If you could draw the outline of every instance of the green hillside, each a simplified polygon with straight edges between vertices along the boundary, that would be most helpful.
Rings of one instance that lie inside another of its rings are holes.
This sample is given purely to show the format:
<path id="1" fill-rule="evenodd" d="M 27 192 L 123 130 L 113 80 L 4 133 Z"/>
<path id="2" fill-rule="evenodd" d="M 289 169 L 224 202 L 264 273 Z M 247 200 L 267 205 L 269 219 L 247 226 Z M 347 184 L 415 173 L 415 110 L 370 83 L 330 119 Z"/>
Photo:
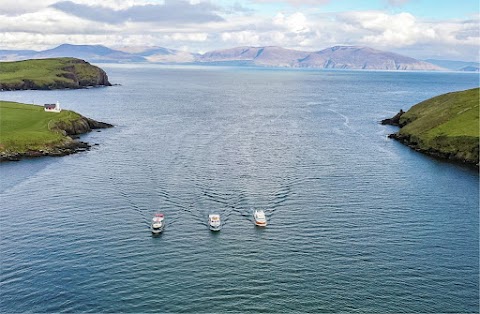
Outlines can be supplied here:
<path id="1" fill-rule="evenodd" d="M 71 111 L 63 110 L 59 113 L 55 113 L 45 112 L 42 106 L 30 105 L 11 102 L 0 101 L 0 152 L 17 152 L 22 153 L 29 150 L 37 150 L 55 146 L 71 140 L 55 127 L 60 121 L 69 122 L 80 119 L 81 115 Z"/>
<path id="2" fill-rule="evenodd" d="M 414 148 L 424 152 L 446 158 L 477 164 L 479 159 L 479 88 L 475 88 L 469 90 L 449 93 L 432 98 L 422 102 L 414 106 L 400 117 L 400 125 L 404 125 L 394 137 Z"/>
<path id="3" fill-rule="evenodd" d="M 97 86 L 99 85 L 110 86 L 106 73 L 101 69 L 82 60 L 74 58 L 52 58 L 46 59 L 29 60 L 13 62 L 0 62 L 0 90 L 48 89 L 77 88 L 81 88 L 89 86 Z"/>

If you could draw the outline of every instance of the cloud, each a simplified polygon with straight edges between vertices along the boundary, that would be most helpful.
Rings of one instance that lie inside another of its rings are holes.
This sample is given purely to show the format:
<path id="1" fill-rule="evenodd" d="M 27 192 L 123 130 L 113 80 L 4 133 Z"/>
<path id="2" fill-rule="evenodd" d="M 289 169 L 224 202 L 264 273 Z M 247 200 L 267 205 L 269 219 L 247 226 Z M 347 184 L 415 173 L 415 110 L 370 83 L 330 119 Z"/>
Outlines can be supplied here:
<path id="1" fill-rule="evenodd" d="M 155 4 L 135 5 L 125 8 L 116 10 L 106 6 L 80 4 L 70 1 L 64 1 L 55 3 L 50 6 L 65 13 L 89 20 L 94 21 L 112 24 L 119 24 L 127 22 L 142 22 L 169 23 L 187 23 L 191 24 L 223 21 L 223 18 L 219 16 L 216 12 L 219 8 L 209 3 L 203 2 L 192 4 L 186 1 L 182 1 L 166 0 L 164 4 Z"/>
<path id="2" fill-rule="evenodd" d="M 300 13 L 301 12 L 297 12 L 288 16 L 287 16 L 282 13 L 278 13 L 273 19 L 273 24 L 284 28 L 288 31 L 294 33 L 304 33 L 309 31 L 307 19 L 304 14 Z"/>
<path id="3" fill-rule="evenodd" d="M 316 51 L 335 45 L 359 45 L 401 53 L 418 58 L 425 58 L 440 54 L 466 60 L 477 60 L 480 38 L 480 15 L 476 14 L 464 19 L 425 20 L 408 12 L 391 13 L 387 10 L 339 12 L 323 12 L 305 7 L 292 7 L 282 12 L 253 11 L 249 9 L 253 1 L 273 1 L 269 0 L 252 0 L 245 2 L 231 2 L 210 0 L 166 1 L 162 3 L 157 0 L 58 0 L 38 0 L 27 6 L 27 0 L 1 0 L 0 13 L 0 49 L 46 49 L 66 42 L 76 44 L 101 44 L 112 47 L 120 45 L 153 45 L 176 49 L 184 48 L 194 52 L 234 47 L 239 45 L 254 46 L 270 45 L 302 50 Z M 322 4 L 326 1 L 302 0 L 289 0 L 291 4 Z M 15 3 L 22 4 L 16 7 Z"/>
<path id="4" fill-rule="evenodd" d="M 21 15 L 27 13 L 35 12 L 47 7 L 52 4 L 56 2 L 56 0 L 39 0 L 35 1 L 27 0 L 2 0 L 0 7 L 0 15 L 9 16 L 16 16 Z"/>
<path id="5" fill-rule="evenodd" d="M 351 33 L 355 33 L 357 43 L 379 47 L 392 48 L 401 48 L 421 44 L 450 45 L 457 46 L 473 45 L 478 47 L 479 37 L 479 20 L 457 21 L 453 20 L 451 21 L 435 22 L 417 19 L 412 14 L 408 13 L 389 14 L 378 11 L 365 11 L 361 12 L 348 12 L 337 15 L 337 21 L 352 29 Z"/>
<path id="6" fill-rule="evenodd" d="M 221 34 L 221 37 L 222 41 L 232 44 L 239 45 L 245 45 L 252 46 L 259 45 L 260 43 L 260 36 L 257 32 L 249 31 L 240 31 L 236 32 L 225 32 Z"/>

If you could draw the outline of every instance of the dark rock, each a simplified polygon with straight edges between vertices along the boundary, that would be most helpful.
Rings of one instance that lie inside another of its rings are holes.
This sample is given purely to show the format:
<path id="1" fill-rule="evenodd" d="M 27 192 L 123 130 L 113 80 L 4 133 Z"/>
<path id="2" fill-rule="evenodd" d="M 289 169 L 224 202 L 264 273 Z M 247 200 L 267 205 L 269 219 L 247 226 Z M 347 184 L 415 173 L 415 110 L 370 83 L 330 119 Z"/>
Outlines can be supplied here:
<path id="1" fill-rule="evenodd" d="M 82 116 L 82 117 L 76 120 L 72 121 L 63 121 L 59 122 L 54 126 L 59 130 L 64 131 L 66 135 L 75 136 L 81 134 L 87 133 L 94 129 L 110 128 L 114 126 L 113 125 L 106 123 L 93 120 Z"/>
<path id="2" fill-rule="evenodd" d="M 400 122 L 400 119 L 405 112 L 401 109 L 394 117 L 382 120 L 381 123 L 383 125 L 390 125 L 402 127 L 406 124 Z"/>
<path id="3" fill-rule="evenodd" d="M 30 150 L 24 153 L 19 153 L 15 152 L 5 153 L 6 152 L 0 154 L 0 162 L 11 161 L 18 161 L 22 158 L 31 158 L 45 156 L 59 157 L 90 150 L 91 149 L 91 145 L 85 142 L 72 139 L 72 138 L 78 138 L 78 134 L 83 134 L 89 132 L 93 129 L 107 128 L 114 127 L 111 124 L 100 122 L 81 116 L 80 118 L 74 121 L 67 122 L 63 121 L 56 124 L 55 128 L 63 133 L 73 137 L 68 137 L 62 144 L 49 148 L 44 148 L 40 150 Z M 93 144 L 97 146 L 99 144 Z"/>
<path id="4" fill-rule="evenodd" d="M 62 69 L 62 73 L 52 77 L 55 78 L 47 82 L 39 80 L 27 79 L 20 77 L 12 82 L 4 82 L 0 81 L 0 90 L 4 91 L 23 90 L 45 90 L 68 89 L 77 89 L 104 86 L 112 86 L 108 79 L 106 72 L 102 69 L 83 60 L 74 58 L 69 58 L 66 60 L 57 57 L 59 65 L 58 69 Z M 36 63 L 44 61 L 48 62 L 46 58 L 42 60 L 30 60 L 18 61 L 27 63 L 35 61 Z M 88 70 L 84 71 L 86 67 Z"/>

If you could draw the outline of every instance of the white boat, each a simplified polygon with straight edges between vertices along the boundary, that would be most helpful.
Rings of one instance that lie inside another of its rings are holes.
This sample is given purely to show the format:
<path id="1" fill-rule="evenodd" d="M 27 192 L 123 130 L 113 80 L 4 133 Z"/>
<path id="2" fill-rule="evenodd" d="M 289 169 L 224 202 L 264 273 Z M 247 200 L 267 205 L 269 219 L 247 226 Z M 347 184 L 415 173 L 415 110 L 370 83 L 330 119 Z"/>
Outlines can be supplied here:
<path id="1" fill-rule="evenodd" d="M 267 222 L 265 214 L 263 210 L 255 210 L 253 215 L 254 217 L 254 222 L 256 226 L 260 226 L 265 227 L 267 224 Z"/>
<path id="2" fill-rule="evenodd" d="M 211 214 L 210 213 L 208 222 L 210 230 L 215 231 L 220 231 L 221 227 L 221 222 L 220 215 L 216 214 Z"/>
<path id="3" fill-rule="evenodd" d="M 157 234 L 161 233 L 164 229 L 165 223 L 164 219 L 165 219 L 164 215 L 160 213 L 158 213 L 152 218 L 151 227 L 151 231 L 153 234 Z"/>

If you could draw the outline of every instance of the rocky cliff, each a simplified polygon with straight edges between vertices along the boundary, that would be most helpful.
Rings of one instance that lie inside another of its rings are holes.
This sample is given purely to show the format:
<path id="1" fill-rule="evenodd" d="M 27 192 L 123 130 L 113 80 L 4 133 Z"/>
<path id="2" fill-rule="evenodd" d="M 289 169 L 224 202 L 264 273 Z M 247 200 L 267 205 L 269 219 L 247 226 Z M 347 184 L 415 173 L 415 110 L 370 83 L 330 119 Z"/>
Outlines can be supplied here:
<path id="1" fill-rule="evenodd" d="M 81 116 L 79 118 L 69 121 L 59 121 L 52 127 L 51 131 L 56 132 L 61 132 L 64 136 L 62 141 L 54 145 L 51 145 L 47 143 L 40 148 L 30 149 L 21 152 L 9 150 L 0 152 L 0 162 L 9 161 L 18 161 L 26 156 L 28 158 L 46 156 L 55 156 L 55 157 L 68 155 L 84 151 L 90 150 L 91 146 L 90 144 L 76 139 L 76 136 L 90 132 L 95 129 L 111 128 L 113 125 L 107 123 L 96 121 L 92 119 Z"/>
<path id="2" fill-rule="evenodd" d="M 427 100 L 415 105 L 406 112 L 400 111 L 394 118 L 382 120 L 382 124 L 389 124 L 401 127 L 399 131 L 388 136 L 418 151 L 437 157 L 478 166 L 479 160 L 479 87 L 469 90 L 444 94 Z"/>
<path id="3" fill-rule="evenodd" d="M 18 90 L 37 89 L 41 90 L 64 89 L 75 89 L 99 86 L 111 86 L 106 71 L 83 60 L 72 58 L 53 58 L 51 59 L 28 60 L 15 62 L 0 62 L 0 90 Z"/>

